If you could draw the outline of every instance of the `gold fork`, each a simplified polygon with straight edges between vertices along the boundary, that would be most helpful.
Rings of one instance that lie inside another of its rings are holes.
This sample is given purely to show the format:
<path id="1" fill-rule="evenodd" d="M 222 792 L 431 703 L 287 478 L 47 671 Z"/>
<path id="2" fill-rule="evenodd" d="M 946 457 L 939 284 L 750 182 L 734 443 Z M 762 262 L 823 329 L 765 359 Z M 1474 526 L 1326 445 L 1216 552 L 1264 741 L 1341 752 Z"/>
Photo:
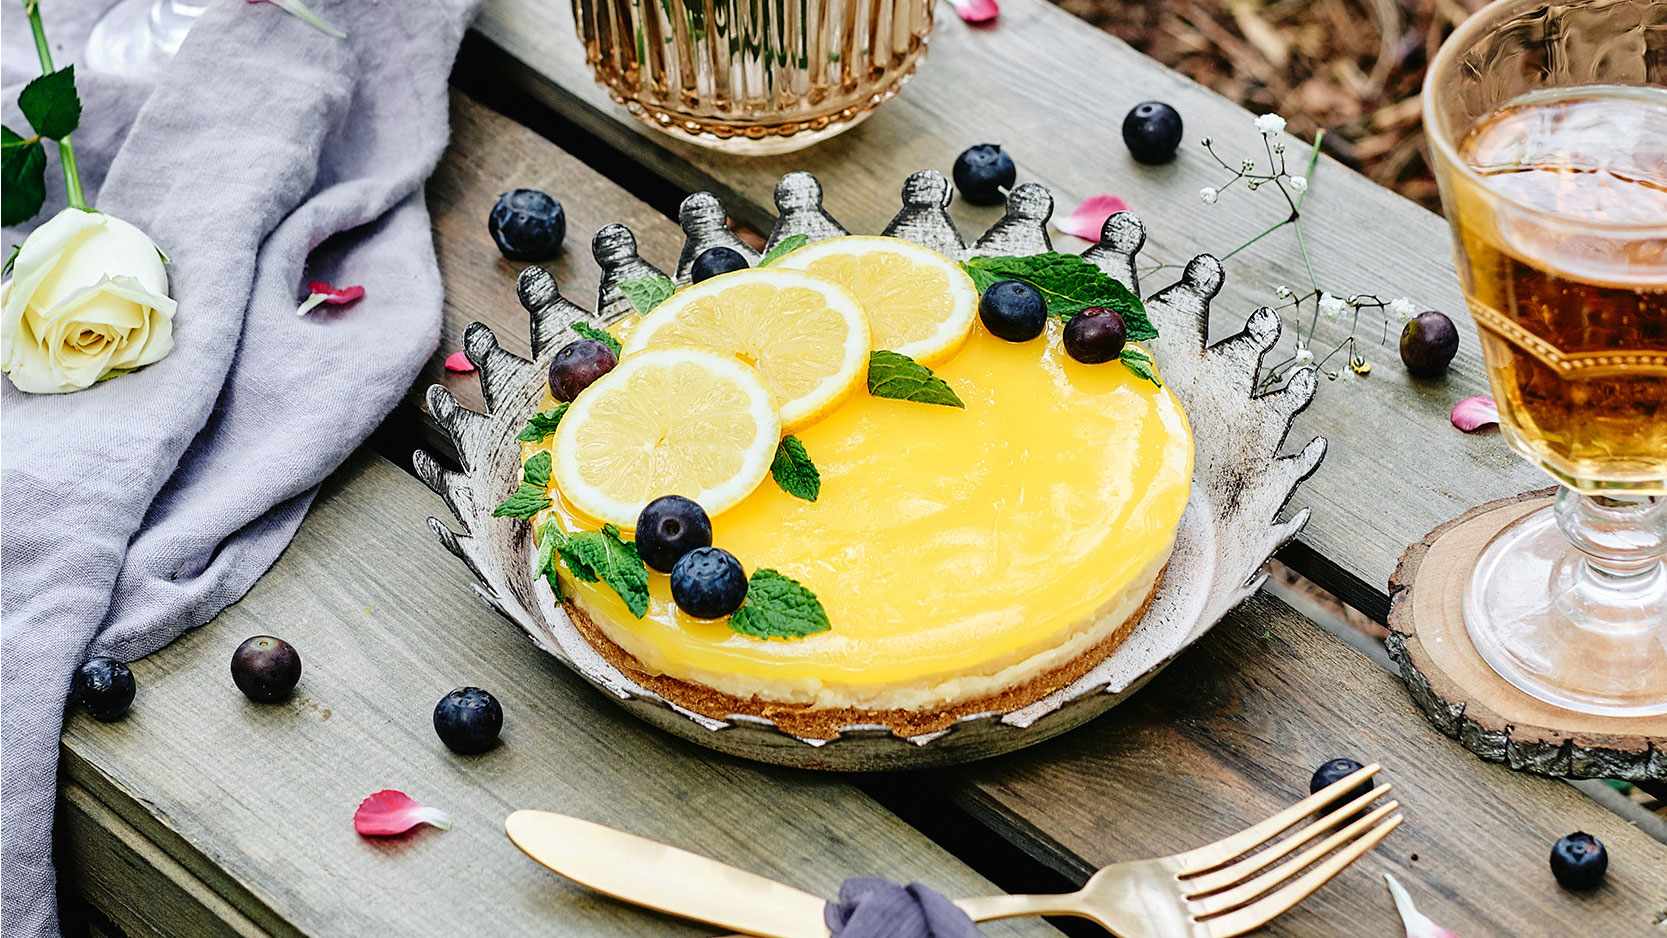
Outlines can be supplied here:
<path id="1" fill-rule="evenodd" d="M 1343 803 L 1280 840 L 1276 837 L 1338 801 L 1381 769 L 1373 763 L 1244 831 L 1204 846 L 1167 857 L 1115 864 L 1101 869 L 1076 893 L 1053 895 L 1004 895 L 956 900 L 975 922 L 1032 915 L 1065 915 L 1089 918 L 1122 938 L 1230 938 L 1259 927 L 1303 900 L 1372 848 L 1401 822 L 1396 800 L 1355 816 L 1392 789 L 1386 783 Z M 714 860 L 584 820 L 541 811 L 516 811 L 506 821 L 506 833 L 526 854 L 558 873 L 613 897 L 661 911 L 766 938 L 827 938 L 822 898 Z"/>

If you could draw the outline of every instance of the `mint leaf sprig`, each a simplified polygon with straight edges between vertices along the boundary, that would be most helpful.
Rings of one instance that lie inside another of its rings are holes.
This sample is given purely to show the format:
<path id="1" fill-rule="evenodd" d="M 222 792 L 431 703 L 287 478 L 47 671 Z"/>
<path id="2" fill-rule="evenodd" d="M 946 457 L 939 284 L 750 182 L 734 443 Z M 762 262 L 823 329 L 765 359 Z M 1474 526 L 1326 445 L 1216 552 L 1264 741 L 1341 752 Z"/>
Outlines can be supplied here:
<path id="1" fill-rule="evenodd" d="M 646 316 L 675 292 L 675 285 L 672 280 L 662 275 L 651 275 L 621 282 L 618 287 L 639 315 Z"/>
<path id="2" fill-rule="evenodd" d="M 869 393 L 877 397 L 964 408 L 965 404 L 945 381 L 934 374 L 931 369 L 920 364 L 908 356 L 887 350 L 871 351 L 867 381 Z"/>
<path id="3" fill-rule="evenodd" d="M 962 266 L 973 279 L 981 295 L 992 284 L 1005 280 L 1022 280 L 1043 293 L 1049 316 L 1067 321 L 1087 307 L 1101 307 L 1115 310 L 1123 318 L 1129 341 L 1142 341 L 1158 337 L 1158 332 L 1148 318 L 1140 298 L 1089 261 L 1077 255 L 1053 252 L 1029 256 L 975 257 L 964 262 Z"/>
<path id="4" fill-rule="evenodd" d="M 807 244 L 809 239 L 807 234 L 796 234 L 784 238 L 762 256 L 757 265 L 759 267 L 769 266 L 781 258 Z"/>
<path id="5" fill-rule="evenodd" d="M 553 518 L 537 530 L 538 558 L 537 574 L 544 576 L 559 602 L 564 598 L 556 568 L 556 558 L 560 559 L 578 580 L 585 582 L 604 582 L 622 599 L 633 615 L 640 619 L 647 613 L 649 599 L 647 569 L 634 543 L 623 539 L 617 526 L 609 524 L 596 531 L 583 531 L 569 535 L 560 530 Z"/>
<path id="6" fill-rule="evenodd" d="M 796 581 L 772 569 L 762 567 L 750 575 L 745 603 L 728 619 L 731 631 L 759 638 L 800 638 L 832 629 L 827 614 L 814 593 Z"/>
<path id="7" fill-rule="evenodd" d="M 542 442 L 555 432 L 570 405 L 565 401 L 553 408 L 534 415 L 523 429 L 517 434 L 516 439 L 521 442 L 536 443 Z"/>
<path id="8" fill-rule="evenodd" d="M 550 507 L 552 503 L 548 496 L 548 486 L 552 463 L 551 453 L 546 450 L 537 453 L 525 462 L 523 474 L 523 479 L 517 491 L 493 510 L 493 517 L 513 517 L 527 519 Z"/>
<path id="9" fill-rule="evenodd" d="M 28 138 L 10 128 L 0 127 L 0 222 L 8 226 L 24 222 L 37 215 L 45 201 L 44 173 L 46 160 L 43 138 L 57 141 L 68 206 L 90 212 L 83 194 L 71 134 L 78 126 L 83 108 L 74 85 L 74 65 L 55 70 L 37 4 L 31 0 L 24 4 L 43 73 L 24 87 L 18 98 L 19 108 L 35 133 Z"/>
<path id="10" fill-rule="evenodd" d="M 771 467 L 772 477 L 779 487 L 788 494 L 807 501 L 815 502 L 819 496 L 820 486 L 820 474 L 802 442 L 796 436 L 788 435 L 779 442 Z"/>
<path id="11" fill-rule="evenodd" d="M 570 328 L 583 338 L 598 341 L 607 346 L 616 358 L 621 354 L 622 347 L 620 342 L 613 336 L 607 332 L 587 322 L 579 321 L 571 324 Z"/>

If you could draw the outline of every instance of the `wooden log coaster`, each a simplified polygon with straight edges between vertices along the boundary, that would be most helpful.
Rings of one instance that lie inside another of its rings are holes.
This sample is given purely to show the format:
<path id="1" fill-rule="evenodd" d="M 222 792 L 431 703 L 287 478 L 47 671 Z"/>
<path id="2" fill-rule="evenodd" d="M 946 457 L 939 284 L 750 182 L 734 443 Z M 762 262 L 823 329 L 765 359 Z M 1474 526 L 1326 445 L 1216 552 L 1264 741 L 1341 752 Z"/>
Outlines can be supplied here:
<path id="1" fill-rule="evenodd" d="M 1405 551 L 1389 584 L 1391 600 L 1386 646 L 1412 696 L 1435 726 L 1484 759 L 1542 775 L 1571 778 L 1605 778 L 1642 781 L 1667 779 L 1667 716 L 1617 717 L 1590 715 L 1567 710 L 1529 696 L 1492 670 L 1472 644 L 1463 620 L 1463 596 L 1479 554 L 1499 531 L 1518 519 L 1552 503 L 1552 488 L 1486 503 L 1442 525 Z"/>

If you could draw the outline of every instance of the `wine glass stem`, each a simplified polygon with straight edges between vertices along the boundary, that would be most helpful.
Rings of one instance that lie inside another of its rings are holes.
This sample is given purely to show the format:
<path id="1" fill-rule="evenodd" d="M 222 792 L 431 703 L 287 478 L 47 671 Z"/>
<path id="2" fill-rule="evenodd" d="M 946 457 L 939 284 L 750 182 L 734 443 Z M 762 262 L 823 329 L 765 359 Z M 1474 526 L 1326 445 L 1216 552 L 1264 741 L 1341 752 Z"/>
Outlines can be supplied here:
<path id="1" fill-rule="evenodd" d="M 1585 495 L 1563 486 L 1557 493 L 1554 510 L 1559 529 L 1576 550 L 1557 572 L 1554 588 L 1562 588 L 1556 604 L 1580 627 L 1604 632 L 1657 627 L 1667 615 L 1667 498 L 1643 495 Z"/>

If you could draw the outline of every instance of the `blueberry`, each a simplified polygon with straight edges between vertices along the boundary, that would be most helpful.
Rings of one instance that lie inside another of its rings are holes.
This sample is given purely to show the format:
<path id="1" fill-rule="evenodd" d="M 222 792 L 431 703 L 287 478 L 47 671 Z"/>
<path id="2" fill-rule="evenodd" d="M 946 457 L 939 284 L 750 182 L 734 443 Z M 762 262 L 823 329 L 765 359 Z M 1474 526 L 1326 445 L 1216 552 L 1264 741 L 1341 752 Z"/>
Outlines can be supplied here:
<path id="1" fill-rule="evenodd" d="M 127 664 L 107 657 L 94 657 L 85 662 L 74 672 L 72 680 L 72 698 L 82 704 L 95 719 L 106 722 L 116 720 L 126 713 L 135 696 L 136 686 L 132 673 Z"/>
<path id="2" fill-rule="evenodd" d="M 997 337 L 1014 342 L 1028 341 L 1040 335 L 1046 324 L 1046 302 L 1039 290 L 1027 283 L 1015 280 L 1005 280 L 993 284 L 984 292 L 979 305 L 980 317 L 986 328 Z"/>
<path id="3" fill-rule="evenodd" d="M 711 546 L 713 538 L 710 520 L 702 507 L 690 499 L 676 495 L 666 495 L 651 501 L 639 515 L 635 535 L 635 542 L 642 560 L 650 567 L 661 572 L 671 572 L 681 558 L 691 550 Z"/>
<path id="4" fill-rule="evenodd" d="M 1457 351 L 1459 338 L 1456 328 L 1448 317 L 1437 311 L 1422 312 L 1406 324 L 1401 335 L 1399 350 L 1403 362 L 1410 373 L 1420 377 L 1439 377 L 1446 372 Z"/>
<path id="5" fill-rule="evenodd" d="M 1550 855 L 1550 866 L 1553 874 L 1559 884 L 1568 890 L 1585 890 L 1594 888 L 1599 885 L 1605 876 L 1608 864 L 1607 852 L 1601 841 L 1589 834 L 1582 832 L 1576 832 L 1560 838 L 1554 845 Z"/>
<path id="6" fill-rule="evenodd" d="M 952 172 L 954 183 L 966 201 L 973 204 L 986 205 L 999 204 L 1005 200 L 1005 189 L 1011 189 L 1016 179 L 1016 167 L 1012 159 L 997 144 L 979 144 L 964 151 L 957 157 Z"/>
<path id="7" fill-rule="evenodd" d="M 302 672 L 301 658 L 290 643 L 276 637 L 260 635 L 245 640 L 234 653 L 231 664 L 231 672 L 235 685 L 249 698 L 257 702 L 270 703 L 280 701 L 287 697 L 298 682 Z"/>
<path id="8" fill-rule="evenodd" d="M 691 282 L 698 284 L 712 277 L 742 269 L 746 269 L 749 265 L 745 257 L 737 251 L 729 247 L 721 246 L 705 249 L 694 260 L 690 269 Z"/>
<path id="9" fill-rule="evenodd" d="M 557 352 L 549 368 L 549 386 L 554 397 L 561 401 L 571 401 L 594 381 L 613 369 L 617 362 L 614 352 L 602 342 L 591 339 L 580 339 L 569 343 Z"/>
<path id="10" fill-rule="evenodd" d="M 1101 307 L 1088 307 L 1077 314 L 1067 323 L 1063 335 L 1063 347 L 1073 359 L 1086 364 L 1100 364 L 1117 358 L 1127 342 L 1126 326 L 1120 314 L 1113 310 Z"/>
<path id="11" fill-rule="evenodd" d="M 503 721 L 503 711 L 497 700 L 488 692 L 478 687 L 468 686 L 452 690 L 437 703 L 433 713 L 433 726 L 441 741 L 452 751 L 462 754 L 476 754 L 491 748 L 499 736 Z"/>
<path id="12" fill-rule="evenodd" d="M 1363 767 L 1359 762 L 1348 758 L 1335 758 L 1323 764 L 1316 770 L 1311 778 L 1309 787 L 1311 793 L 1315 793 L 1337 781 L 1359 770 Z M 1334 810 L 1339 806 L 1368 793 L 1374 788 L 1374 784 L 1370 778 L 1360 783 L 1343 797 L 1326 808 L 1326 812 Z"/>
<path id="13" fill-rule="evenodd" d="M 748 581 L 741 563 L 730 552 L 714 547 L 698 547 L 683 555 L 672 568 L 670 586 L 673 599 L 684 613 L 699 619 L 717 619 L 731 614 L 741 606 L 746 597 Z"/>
<path id="14" fill-rule="evenodd" d="M 1126 114 L 1122 129 L 1123 138 L 1132 156 L 1141 163 L 1158 164 L 1170 161 L 1174 156 L 1183 134 L 1183 126 L 1180 114 L 1171 106 L 1163 102 L 1149 101 L 1137 105 Z"/>
<path id="15" fill-rule="evenodd" d="M 489 232 L 503 256 L 512 260 L 535 261 L 551 257 L 558 251 L 566 233 L 565 213 L 560 203 L 546 193 L 531 189 L 517 189 L 500 195 L 489 216 Z"/>

